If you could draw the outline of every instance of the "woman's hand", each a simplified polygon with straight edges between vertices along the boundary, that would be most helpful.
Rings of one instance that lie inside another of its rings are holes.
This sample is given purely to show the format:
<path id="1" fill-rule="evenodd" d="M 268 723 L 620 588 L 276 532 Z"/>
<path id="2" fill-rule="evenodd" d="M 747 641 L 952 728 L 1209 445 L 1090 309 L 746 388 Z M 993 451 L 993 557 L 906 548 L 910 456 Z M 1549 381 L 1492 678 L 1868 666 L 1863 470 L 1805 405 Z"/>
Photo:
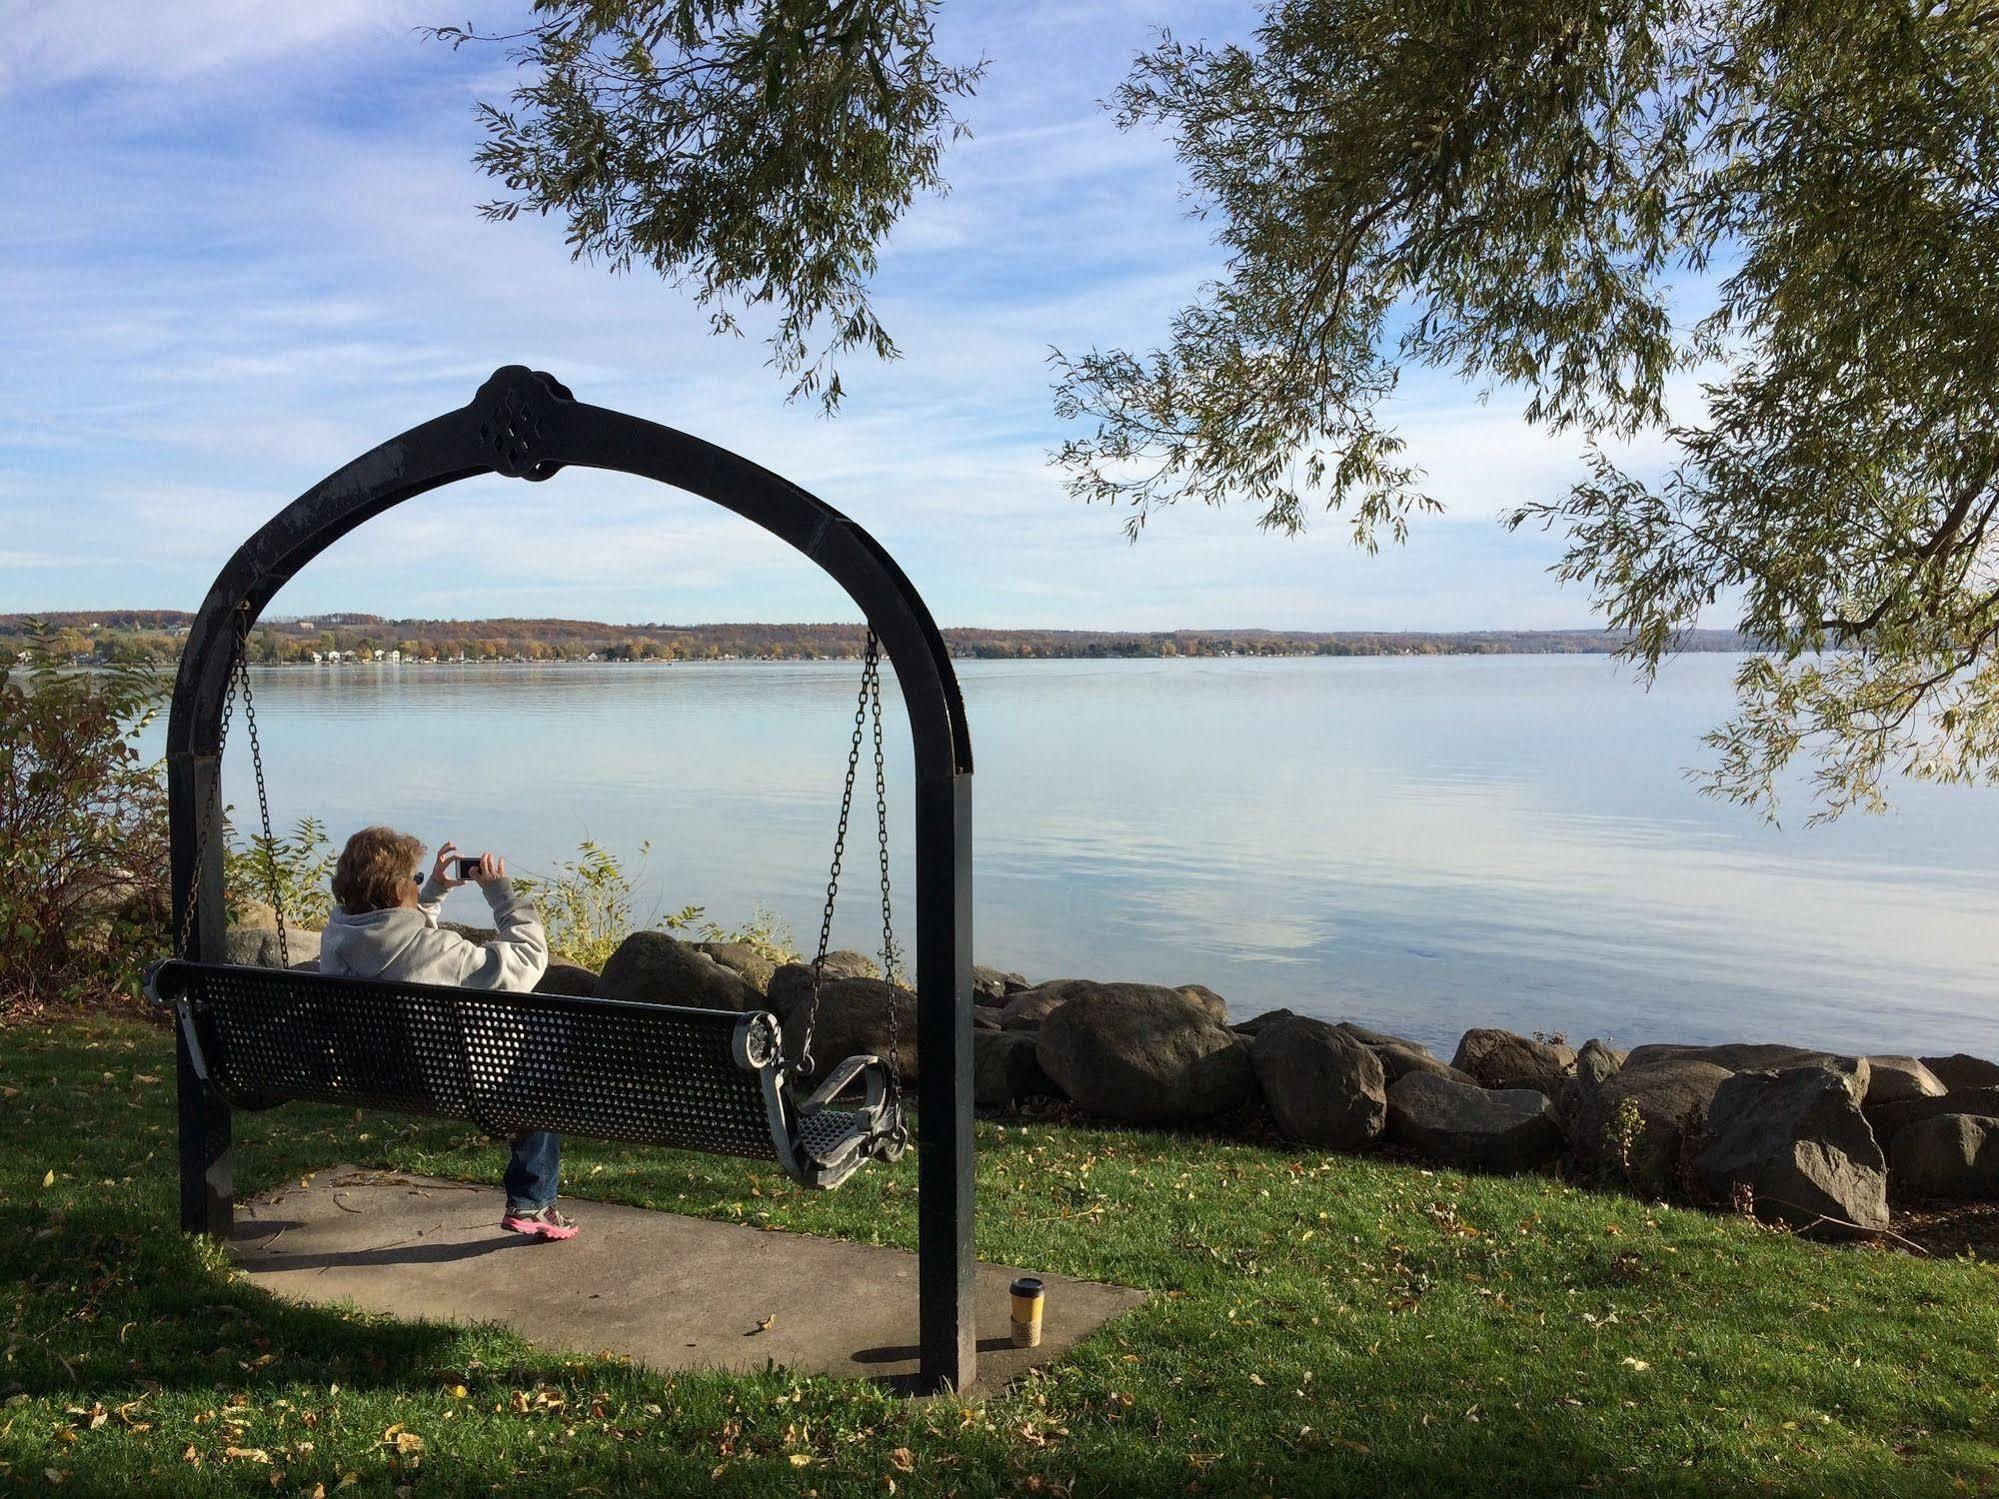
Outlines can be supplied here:
<path id="1" fill-rule="evenodd" d="M 482 888 L 507 881 L 506 863 L 502 855 L 488 852 L 481 856 L 472 877 Z"/>
<path id="2" fill-rule="evenodd" d="M 434 863 L 429 882 L 437 888 L 446 890 L 458 888 L 468 882 L 452 877 L 451 869 L 456 860 L 457 850 L 455 843 L 448 840 L 439 847 Z"/>

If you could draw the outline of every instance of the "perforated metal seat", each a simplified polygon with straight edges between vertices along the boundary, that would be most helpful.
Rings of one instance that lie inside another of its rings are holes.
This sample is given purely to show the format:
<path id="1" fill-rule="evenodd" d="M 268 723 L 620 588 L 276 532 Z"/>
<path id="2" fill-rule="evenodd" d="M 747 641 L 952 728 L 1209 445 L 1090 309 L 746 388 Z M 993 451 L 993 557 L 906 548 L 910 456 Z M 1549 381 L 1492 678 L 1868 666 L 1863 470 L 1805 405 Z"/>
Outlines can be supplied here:
<path id="1" fill-rule="evenodd" d="M 769 1012 L 735 1012 L 550 994 L 502 993 L 173 960 L 156 965 L 146 981 L 154 1000 L 173 1005 L 197 1071 L 234 1106 L 257 1111 L 290 1101 L 322 1102 L 469 1120 L 500 1140 L 534 1129 L 775 1161 L 808 1187 L 835 1187 L 869 1159 L 895 1159 L 903 1141 L 880 1058 L 850 1057 L 809 1098 L 795 1099 L 787 1084 L 778 1022 Z M 837 1107 L 837 1099 L 859 1087 L 859 1106 Z"/>

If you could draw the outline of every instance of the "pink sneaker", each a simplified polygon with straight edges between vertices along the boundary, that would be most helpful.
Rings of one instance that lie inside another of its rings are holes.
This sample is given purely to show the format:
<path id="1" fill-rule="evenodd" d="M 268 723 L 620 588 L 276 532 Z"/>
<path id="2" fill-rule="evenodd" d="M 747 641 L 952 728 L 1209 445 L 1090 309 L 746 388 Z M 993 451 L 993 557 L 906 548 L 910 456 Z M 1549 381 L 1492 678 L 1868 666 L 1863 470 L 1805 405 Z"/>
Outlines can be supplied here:
<path id="1" fill-rule="evenodd" d="M 578 1233 L 578 1226 L 573 1220 L 550 1204 L 532 1213 L 518 1214 L 509 1212 L 502 1220 L 501 1227 L 505 1230 L 547 1240 L 564 1240 L 572 1238 Z"/>

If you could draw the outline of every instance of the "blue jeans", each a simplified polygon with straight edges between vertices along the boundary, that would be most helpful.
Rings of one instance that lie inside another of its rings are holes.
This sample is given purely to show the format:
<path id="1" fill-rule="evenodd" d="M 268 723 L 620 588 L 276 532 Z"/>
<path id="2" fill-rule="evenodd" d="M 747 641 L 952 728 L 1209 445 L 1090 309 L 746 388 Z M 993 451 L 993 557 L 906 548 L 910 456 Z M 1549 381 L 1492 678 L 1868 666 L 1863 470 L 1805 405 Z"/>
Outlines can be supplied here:
<path id="1" fill-rule="evenodd" d="M 560 1142 L 558 1134 L 546 1130 L 525 1132 L 513 1141 L 503 1183 L 507 1196 L 507 1214 L 532 1213 L 553 1203 L 558 1195 L 560 1168 Z"/>

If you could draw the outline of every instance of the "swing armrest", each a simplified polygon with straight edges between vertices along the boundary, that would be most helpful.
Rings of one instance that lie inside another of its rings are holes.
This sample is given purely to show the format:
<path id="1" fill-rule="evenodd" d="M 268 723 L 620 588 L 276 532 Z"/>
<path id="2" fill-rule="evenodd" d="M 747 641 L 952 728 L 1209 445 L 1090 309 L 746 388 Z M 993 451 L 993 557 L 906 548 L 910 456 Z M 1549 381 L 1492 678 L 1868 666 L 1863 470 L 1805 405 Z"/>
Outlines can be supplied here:
<path id="1" fill-rule="evenodd" d="M 829 1109 L 858 1076 L 864 1079 L 866 1092 L 860 1109 L 872 1118 L 879 1118 L 886 1101 L 887 1088 L 882 1058 L 871 1053 L 849 1057 L 836 1064 L 811 1095 L 797 1105 L 797 1113 L 804 1118 Z"/>
<path id="2" fill-rule="evenodd" d="M 180 965 L 175 960 L 160 960 L 149 966 L 144 979 L 144 992 L 154 1005 L 171 1008 L 175 1013 L 179 1030 L 195 1076 L 202 1085 L 210 1085 L 211 1077 L 206 1055 L 187 998 Z"/>

